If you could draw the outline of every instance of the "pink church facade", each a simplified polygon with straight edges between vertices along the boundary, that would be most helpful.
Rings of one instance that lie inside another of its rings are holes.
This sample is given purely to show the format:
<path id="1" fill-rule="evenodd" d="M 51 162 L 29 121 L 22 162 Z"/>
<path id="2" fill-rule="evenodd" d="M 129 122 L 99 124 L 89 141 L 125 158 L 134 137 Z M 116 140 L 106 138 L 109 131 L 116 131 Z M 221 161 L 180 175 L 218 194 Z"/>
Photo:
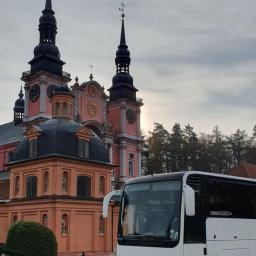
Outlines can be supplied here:
<path id="1" fill-rule="evenodd" d="M 134 85 L 129 69 L 131 60 L 125 36 L 124 14 L 122 18 L 121 39 L 115 56 L 116 71 L 109 89 L 109 93 L 90 75 L 89 81 L 81 82 L 76 77 L 75 82 L 71 83 L 71 75 L 63 70 L 64 63 L 60 58 L 60 54 L 55 42 L 57 33 L 57 25 L 51 0 L 46 0 L 45 8 L 39 22 L 39 44 L 34 48 L 34 58 L 30 62 L 31 70 L 22 73 L 22 80 L 24 84 L 24 95 L 22 89 L 14 107 L 14 121 L 0 126 L 0 231 L 0 243 L 4 243 L 10 226 L 17 221 L 24 220 L 36 221 L 46 225 L 53 230 L 57 238 L 59 254 L 76 255 L 84 250 L 93 255 L 104 254 L 108 255 L 115 250 L 118 209 L 113 206 L 109 209 L 112 218 L 103 221 L 102 214 L 102 202 L 104 195 L 114 189 L 121 188 L 128 179 L 141 175 L 141 138 L 140 115 L 143 104 L 142 100 L 136 97 L 137 90 Z"/>

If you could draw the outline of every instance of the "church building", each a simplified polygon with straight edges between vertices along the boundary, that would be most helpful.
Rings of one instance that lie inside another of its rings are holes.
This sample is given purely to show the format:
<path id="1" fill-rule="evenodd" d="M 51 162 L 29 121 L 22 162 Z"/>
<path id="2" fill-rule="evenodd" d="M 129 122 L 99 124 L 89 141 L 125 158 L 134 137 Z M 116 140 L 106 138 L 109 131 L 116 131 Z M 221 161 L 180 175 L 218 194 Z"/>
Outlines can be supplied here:
<path id="1" fill-rule="evenodd" d="M 82 251 L 92 255 L 108 255 L 115 249 L 118 211 L 113 205 L 109 210 L 109 218 L 105 220 L 102 216 L 102 202 L 105 195 L 112 190 L 122 187 L 128 179 L 141 175 L 141 148 L 140 115 L 143 104 L 142 100 L 136 97 L 137 91 L 129 71 L 131 60 L 126 40 L 124 18 L 122 13 L 121 36 L 115 59 L 116 69 L 108 95 L 102 86 L 90 75 L 89 81 L 79 83 L 78 77 L 70 87 L 71 75 L 63 70 L 64 62 L 60 57 L 60 53 L 56 44 L 57 24 L 51 0 L 46 0 L 45 7 L 39 20 L 39 43 L 34 49 L 34 57 L 29 63 L 31 67 L 29 71 L 23 72 L 21 80 L 25 83 L 14 106 L 14 114 L 12 122 L 0 125 L 0 243 L 5 243 L 9 226 L 18 221 L 35 221 L 47 226 L 55 233 L 58 244 L 58 252 L 62 255 L 79 255 Z"/>

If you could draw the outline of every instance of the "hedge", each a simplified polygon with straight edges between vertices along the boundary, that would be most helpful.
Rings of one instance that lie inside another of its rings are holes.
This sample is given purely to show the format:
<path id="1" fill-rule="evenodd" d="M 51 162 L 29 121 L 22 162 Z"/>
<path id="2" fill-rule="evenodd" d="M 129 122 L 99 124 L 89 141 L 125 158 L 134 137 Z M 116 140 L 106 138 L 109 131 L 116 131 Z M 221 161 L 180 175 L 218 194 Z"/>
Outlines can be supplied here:
<path id="1" fill-rule="evenodd" d="M 34 222 L 17 222 L 9 229 L 6 244 L 3 250 L 9 251 L 10 256 L 57 256 L 57 245 L 56 238 L 54 234 L 51 230 L 44 226 L 38 223 Z"/>

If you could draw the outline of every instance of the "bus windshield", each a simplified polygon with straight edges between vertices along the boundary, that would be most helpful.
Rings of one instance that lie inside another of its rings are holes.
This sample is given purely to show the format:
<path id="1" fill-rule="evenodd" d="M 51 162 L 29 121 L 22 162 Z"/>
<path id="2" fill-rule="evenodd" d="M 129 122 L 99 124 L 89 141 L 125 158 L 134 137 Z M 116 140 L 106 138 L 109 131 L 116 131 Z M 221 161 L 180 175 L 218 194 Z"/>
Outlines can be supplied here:
<path id="1" fill-rule="evenodd" d="M 144 183 L 129 184 L 125 187 L 121 204 L 121 208 L 119 226 L 119 233 L 118 240 L 119 244 L 132 244 L 136 240 L 136 245 L 151 246 L 161 245 L 171 247 L 178 244 L 180 233 L 180 219 L 181 197 L 181 180 L 166 180 L 164 181 L 156 181 Z"/>

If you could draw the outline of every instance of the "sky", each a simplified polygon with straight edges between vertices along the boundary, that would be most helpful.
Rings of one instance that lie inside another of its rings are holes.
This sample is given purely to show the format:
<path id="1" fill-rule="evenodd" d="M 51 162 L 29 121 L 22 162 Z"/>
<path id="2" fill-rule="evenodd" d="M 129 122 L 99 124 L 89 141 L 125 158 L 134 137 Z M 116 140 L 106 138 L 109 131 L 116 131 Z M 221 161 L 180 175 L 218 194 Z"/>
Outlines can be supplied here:
<path id="1" fill-rule="evenodd" d="M 232 134 L 239 128 L 251 134 L 256 121 L 256 0 L 250 0 L 125 0 L 126 14 L 125 22 L 127 43 L 131 52 L 132 61 L 130 71 L 134 79 L 134 83 L 139 92 L 137 96 L 143 98 L 144 104 L 142 111 L 142 127 L 145 133 L 153 129 L 154 122 L 162 123 L 166 129 L 170 130 L 175 122 L 180 123 L 182 127 L 188 123 L 194 127 L 196 132 L 210 133 L 217 124 L 224 134 Z M 121 24 L 119 8 L 121 0 L 52 0 L 58 24 L 57 45 L 66 64 L 63 69 L 71 74 L 73 79 L 78 76 L 81 83 L 89 80 L 90 69 L 89 65 L 93 65 L 94 79 L 107 89 L 111 87 L 112 79 L 115 73 L 115 52 L 119 43 Z M 11 121 L 13 117 L 13 105 L 18 96 L 19 89 L 22 84 L 20 78 L 23 71 L 29 70 L 28 62 L 33 58 L 33 49 L 38 43 L 39 38 L 38 29 L 38 22 L 46 0 L 0 0 L 0 124 Z"/>

